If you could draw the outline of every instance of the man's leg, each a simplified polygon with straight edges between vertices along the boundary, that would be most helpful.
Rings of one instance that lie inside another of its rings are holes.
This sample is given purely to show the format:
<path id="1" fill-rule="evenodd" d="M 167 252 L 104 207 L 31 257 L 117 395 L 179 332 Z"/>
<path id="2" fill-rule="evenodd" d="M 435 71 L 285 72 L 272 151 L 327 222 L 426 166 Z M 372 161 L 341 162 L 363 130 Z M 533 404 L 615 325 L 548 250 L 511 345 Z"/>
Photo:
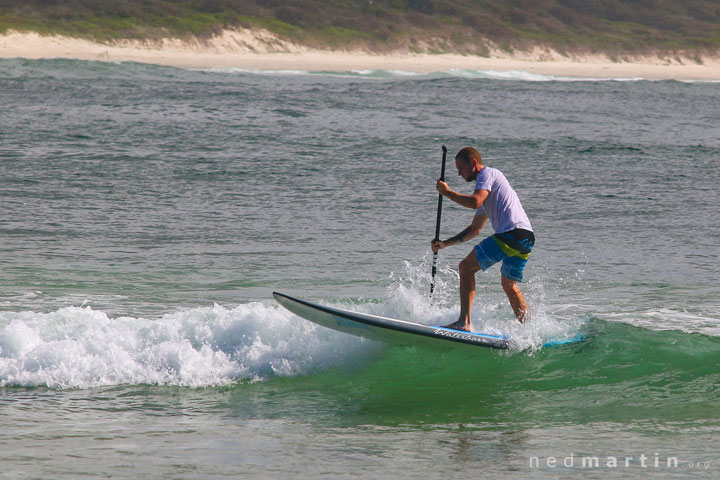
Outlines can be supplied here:
<path id="1" fill-rule="evenodd" d="M 461 311 L 458 321 L 446 326 L 450 328 L 470 331 L 470 317 L 472 305 L 475 293 L 475 273 L 481 268 L 478 264 L 477 257 L 474 248 L 467 257 L 459 264 L 460 284 L 460 295 Z"/>
<path id="2" fill-rule="evenodd" d="M 528 307 L 525 299 L 523 295 L 520 291 L 517 285 L 517 281 L 508 279 L 503 274 L 502 279 L 502 286 L 509 300 L 515 314 L 520 323 L 524 323 L 527 319 L 528 315 Z"/>

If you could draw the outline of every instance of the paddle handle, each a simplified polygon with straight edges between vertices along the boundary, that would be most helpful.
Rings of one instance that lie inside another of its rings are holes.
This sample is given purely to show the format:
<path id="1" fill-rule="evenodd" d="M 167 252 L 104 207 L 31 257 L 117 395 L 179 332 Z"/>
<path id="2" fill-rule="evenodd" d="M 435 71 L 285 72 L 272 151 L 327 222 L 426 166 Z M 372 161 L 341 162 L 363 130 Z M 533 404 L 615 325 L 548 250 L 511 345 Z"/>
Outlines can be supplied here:
<path id="1" fill-rule="evenodd" d="M 439 193 L 438 201 L 435 236 L 434 239 L 439 241 L 440 227 L 441 223 L 442 205 L 443 196 Z M 430 294 L 432 295 L 434 288 L 434 279 L 436 274 L 437 268 L 438 252 L 433 253 L 432 272 L 431 271 L 432 278 L 430 288 Z M 445 145 L 442 145 L 442 163 L 440 181 L 445 181 L 445 170 L 447 149 Z"/>

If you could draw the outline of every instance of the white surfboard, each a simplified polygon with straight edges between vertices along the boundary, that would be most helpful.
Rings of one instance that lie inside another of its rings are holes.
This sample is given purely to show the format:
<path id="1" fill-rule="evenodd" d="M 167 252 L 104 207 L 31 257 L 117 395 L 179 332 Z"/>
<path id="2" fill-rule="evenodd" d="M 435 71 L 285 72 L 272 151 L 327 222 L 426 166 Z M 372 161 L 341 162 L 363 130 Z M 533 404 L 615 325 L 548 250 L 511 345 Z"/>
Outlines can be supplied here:
<path id="1" fill-rule="evenodd" d="M 350 311 L 321 305 L 277 292 L 273 292 L 273 296 L 279 303 L 290 311 L 303 318 L 321 326 L 353 335 L 393 344 L 406 345 L 429 344 L 434 346 L 451 345 L 467 345 L 498 349 L 509 349 L 509 340 L 506 336 L 483 333 L 468 332 L 437 326 L 430 326 L 412 322 Z M 585 336 L 581 335 L 574 338 L 548 342 L 543 346 L 554 346 L 582 340 Z"/>

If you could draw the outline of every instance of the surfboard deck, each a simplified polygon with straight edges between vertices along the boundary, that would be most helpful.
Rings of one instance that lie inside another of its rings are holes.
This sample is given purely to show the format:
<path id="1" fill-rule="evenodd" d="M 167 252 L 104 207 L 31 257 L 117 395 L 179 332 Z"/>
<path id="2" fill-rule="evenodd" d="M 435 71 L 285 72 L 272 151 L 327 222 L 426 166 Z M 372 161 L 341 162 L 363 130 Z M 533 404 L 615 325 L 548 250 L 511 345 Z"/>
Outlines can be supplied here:
<path id="1" fill-rule="evenodd" d="M 511 341 L 507 336 L 478 332 L 467 332 L 439 326 L 425 325 L 413 322 L 366 314 L 325 306 L 277 292 L 273 292 L 274 298 L 284 307 L 295 314 L 318 325 L 348 334 L 392 344 L 409 345 L 426 344 L 434 346 L 468 345 L 496 349 L 508 349 Z M 582 334 L 574 338 L 547 342 L 544 347 L 567 344 L 583 340 L 586 337 Z"/>

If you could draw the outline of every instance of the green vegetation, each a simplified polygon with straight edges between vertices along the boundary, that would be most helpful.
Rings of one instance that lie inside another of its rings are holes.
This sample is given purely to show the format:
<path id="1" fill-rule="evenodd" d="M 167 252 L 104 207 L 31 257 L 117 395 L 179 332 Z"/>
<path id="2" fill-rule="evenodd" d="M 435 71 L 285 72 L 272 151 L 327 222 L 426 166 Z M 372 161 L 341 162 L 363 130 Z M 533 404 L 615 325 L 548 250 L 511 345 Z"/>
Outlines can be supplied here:
<path id="1" fill-rule="evenodd" d="M 0 33 L 10 29 L 35 31 L 44 34 L 57 33 L 103 41 L 119 39 L 152 39 L 166 37 L 210 36 L 227 27 L 261 27 L 289 40 L 316 47 L 345 48 L 359 47 L 379 51 L 402 49 L 413 51 L 442 52 L 448 51 L 488 55 L 487 39 L 507 50 L 523 49 L 539 44 L 565 51 L 609 52 L 615 54 L 665 51 L 719 52 L 720 48 L 720 2 L 716 0 L 112 0 L 0 0 Z"/>

